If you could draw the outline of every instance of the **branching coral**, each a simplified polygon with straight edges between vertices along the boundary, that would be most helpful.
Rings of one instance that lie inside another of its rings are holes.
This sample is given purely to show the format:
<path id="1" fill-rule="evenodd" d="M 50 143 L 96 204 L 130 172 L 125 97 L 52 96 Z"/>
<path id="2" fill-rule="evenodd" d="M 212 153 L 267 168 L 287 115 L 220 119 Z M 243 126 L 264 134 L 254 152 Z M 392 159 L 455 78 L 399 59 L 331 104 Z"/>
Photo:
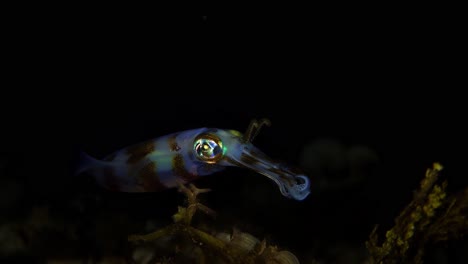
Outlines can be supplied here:
<path id="1" fill-rule="evenodd" d="M 231 234 L 220 232 L 214 232 L 214 235 L 191 226 L 193 216 L 199 210 L 209 215 L 214 216 L 216 215 L 214 211 L 198 201 L 198 195 L 210 191 L 209 189 L 199 189 L 192 184 L 188 187 L 180 185 L 178 190 L 186 195 L 187 199 L 187 207 L 178 207 L 178 212 L 173 215 L 174 223 L 164 228 L 147 235 L 132 235 L 127 238 L 131 242 L 148 242 L 166 239 L 177 238 L 173 244 L 174 248 L 173 254 L 174 258 L 168 260 L 164 255 L 165 263 L 175 263 L 189 261 L 197 263 L 240 263 L 247 264 L 251 263 L 280 264 L 298 264 L 299 262 L 293 254 L 287 251 L 281 251 L 275 246 L 267 245 L 265 239 L 261 242 L 252 235 L 236 230 Z"/>
<path id="2" fill-rule="evenodd" d="M 387 231 L 384 242 L 378 246 L 377 226 L 371 233 L 370 238 L 366 245 L 370 254 L 369 263 L 422 263 L 425 249 L 428 244 L 459 237 L 468 231 L 468 220 L 464 211 L 468 209 L 468 188 L 460 194 L 447 197 L 446 190 L 447 183 L 436 184 L 443 166 L 438 163 L 434 163 L 432 168 L 427 170 L 425 177 L 420 184 L 420 188 L 414 195 L 413 199 L 404 209 L 396 219 L 394 227 Z"/>

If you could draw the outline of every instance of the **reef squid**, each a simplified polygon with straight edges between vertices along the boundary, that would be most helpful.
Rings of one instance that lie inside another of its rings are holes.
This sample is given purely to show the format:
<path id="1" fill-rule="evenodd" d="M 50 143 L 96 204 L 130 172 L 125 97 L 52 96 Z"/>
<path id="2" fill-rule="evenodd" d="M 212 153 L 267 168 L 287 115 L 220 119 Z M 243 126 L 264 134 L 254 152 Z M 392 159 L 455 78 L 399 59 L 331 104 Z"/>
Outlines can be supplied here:
<path id="1" fill-rule="evenodd" d="M 87 173 L 93 175 L 99 185 L 110 190 L 122 192 L 157 192 L 191 182 L 203 176 L 214 174 L 230 166 L 235 166 L 249 169 L 267 177 L 277 184 L 282 195 L 297 200 L 303 200 L 310 194 L 310 182 L 308 177 L 296 169 L 274 160 L 269 157 L 252 144 L 252 140 L 256 137 L 262 126 L 271 124 L 268 119 L 262 119 L 258 121 L 254 119 L 250 123 L 245 133 L 234 130 L 203 127 L 170 134 L 130 146 L 117 151 L 101 159 L 97 159 L 83 152 L 80 156 L 80 162 L 75 174 Z"/>

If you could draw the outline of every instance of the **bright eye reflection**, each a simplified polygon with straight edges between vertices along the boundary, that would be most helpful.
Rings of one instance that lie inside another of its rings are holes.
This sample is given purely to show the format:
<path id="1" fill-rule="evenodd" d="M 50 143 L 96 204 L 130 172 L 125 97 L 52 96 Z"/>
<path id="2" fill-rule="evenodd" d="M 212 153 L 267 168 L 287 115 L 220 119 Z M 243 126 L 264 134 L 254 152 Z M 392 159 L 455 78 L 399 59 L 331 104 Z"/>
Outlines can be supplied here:
<path id="1" fill-rule="evenodd" d="M 194 146 L 195 153 L 196 153 L 198 157 L 204 160 L 214 160 L 220 157 L 222 153 L 222 149 L 221 142 L 218 143 L 217 141 L 211 138 L 201 138 L 197 140 L 196 139 Z"/>

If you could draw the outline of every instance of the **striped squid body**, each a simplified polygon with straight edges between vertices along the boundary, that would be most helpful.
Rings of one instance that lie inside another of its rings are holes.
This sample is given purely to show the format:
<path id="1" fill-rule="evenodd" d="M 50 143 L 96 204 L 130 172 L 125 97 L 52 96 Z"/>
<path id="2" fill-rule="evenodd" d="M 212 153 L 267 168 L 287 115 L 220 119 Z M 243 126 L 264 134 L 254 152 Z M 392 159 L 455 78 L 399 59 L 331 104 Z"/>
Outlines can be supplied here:
<path id="1" fill-rule="evenodd" d="M 110 190 L 124 192 L 154 192 L 176 187 L 180 184 L 191 182 L 202 176 L 209 175 L 220 171 L 230 166 L 244 167 L 250 169 L 271 179 L 278 185 L 281 192 L 286 197 L 298 200 L 304 200 L 310 192 L 310 183 L 308 177 L 299 172 L 293 171 L 290 167 L 278 162 L 274 161 L 253 145 L 252 141 L 263 125 L 269 125 L 267 118 L 259 121 L 253 119 L 244 135 L 238 131 L 213 128 L 199 128 L 171 134 L 137 144 L 117 151 L 100 160 L 83 153 L 76 174 L 87 173 L 92 174 L 100 185 Z"/>

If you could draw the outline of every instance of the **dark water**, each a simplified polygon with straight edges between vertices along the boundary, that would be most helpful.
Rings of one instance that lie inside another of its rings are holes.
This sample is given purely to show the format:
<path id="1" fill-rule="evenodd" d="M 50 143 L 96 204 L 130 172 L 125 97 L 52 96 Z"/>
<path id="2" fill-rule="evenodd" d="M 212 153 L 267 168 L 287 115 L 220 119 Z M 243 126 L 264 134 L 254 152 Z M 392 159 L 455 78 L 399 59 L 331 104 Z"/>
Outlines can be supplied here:
<path id="1" fill-rule="evenodd" d="M 199 180 L 197 186 L 214 189 L 203 197 L 203 202 L 219 213 L 219 219 L 210 223 L 221 230 L 236 227 L 291 251 L 304 261 L 315 257 L 329 263 L 360 263 L 366 256 L 364 244 L 375 223 L 389 229 L 400 210 L 408 203 L 428 167 L 437 160 L 445 166 L 443 177 L 448 180 L 450 194 L 463 189 L 467 183 L 464 170 L 466 142 L 466 103 L 460 92 L 450 90 L 458 86 L 459 70 L 452 65 L 452 58 L 458 55 L 456 34 L 416 19 L 401 21 L 389 16 L 388 20 L 370 16 L 362 19 L 337 16 L 311 20 L 286 17 L 247 18 L 207 16 L 206 19 L 181 17 L 168 19 L 114 20 L 99 19 L 94 23 L 67 20 L 14 23 L 16 27 L 11 27 L 11 58 L 7 73 L 12 79 L 6 89 L 12 93 L 2 96 L 2 132 L 0 153 L 2 226 L 18 223 L 29 226 L 18 235 L 7 235 L 2 245 L 18 244 L 19 257 L 41 261 L 51 257 L 98 257 L 126 252 L 126 235 L 147 232 L 169 223 L 183 197 L 174 190 L 151 194 L 119 194 L 102 191 L 90 178 L 70 178 L 68 168 L 78 145 L 97 158 L 130 144 L 178 131 L 206 126 L 244 131 L 252 118 L 270 118 L 272 126 L 262 130 L 254 144 L 271 156 L 301 167 L 310 175 L 313 191 L 307 200 L 301 202 L 285 199 L 274 184 L 265 177 L 240 169 L 233 168 Z M 453 242 L 436 248 L 428 263 L 460 263 L 468 257 L 460 252 L 467 242 Z"/>

